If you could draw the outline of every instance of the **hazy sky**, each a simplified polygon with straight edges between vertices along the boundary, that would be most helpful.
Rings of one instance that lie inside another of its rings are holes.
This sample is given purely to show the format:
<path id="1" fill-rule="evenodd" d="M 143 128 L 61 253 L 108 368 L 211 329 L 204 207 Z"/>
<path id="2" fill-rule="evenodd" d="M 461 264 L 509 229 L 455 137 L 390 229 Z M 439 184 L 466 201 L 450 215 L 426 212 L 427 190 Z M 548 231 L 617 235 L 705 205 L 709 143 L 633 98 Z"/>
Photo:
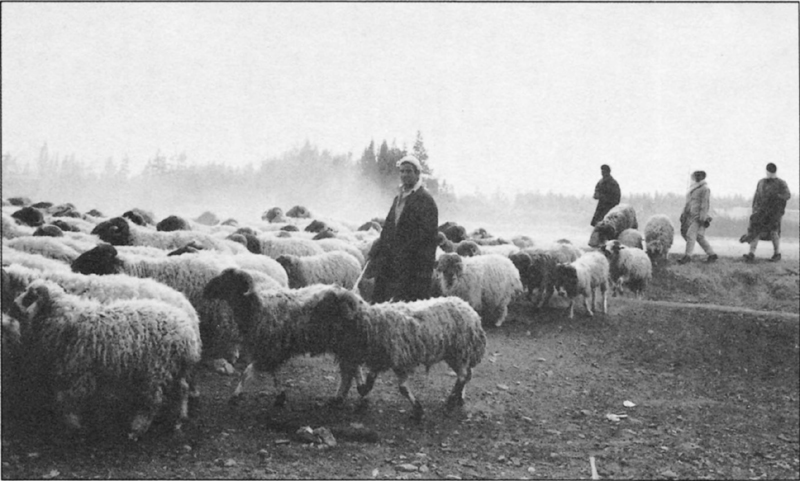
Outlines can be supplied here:
<path id="1" fill-rule="evenodd" d="M 624 192 L 684 192 L 690 170 L 706 169 L 713 193 L 751 196 L 767 162 L 775 162 L 795 195 L 799 194 L 798 8 L 796 4 L 540 4 L 186 3 L 2 3 L 2 151 L 32 162 L 45 141 L 53 152 L 92 162 L 129 155 L 137 172 L 157 151 L 169 156 L 185 151 L 190 162 L 258 163 L 308 141 L 334 153 L 351 153 L 357 159 L 371 139 L 410 146 L 421 129 L 434 173 L 454 185 L 458 193 L 535 190 L 591 195 L 602 163 L 609 163 Z"/>

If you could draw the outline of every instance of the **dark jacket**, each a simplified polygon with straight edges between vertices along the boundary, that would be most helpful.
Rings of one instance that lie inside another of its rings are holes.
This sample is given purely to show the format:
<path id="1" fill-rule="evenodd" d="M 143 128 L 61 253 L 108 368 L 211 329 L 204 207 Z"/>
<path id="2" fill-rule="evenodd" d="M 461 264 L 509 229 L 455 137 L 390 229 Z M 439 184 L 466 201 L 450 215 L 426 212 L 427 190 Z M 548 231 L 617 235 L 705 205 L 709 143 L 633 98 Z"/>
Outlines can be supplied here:
<path id="1" fill-rule="evenodd" d="M 788 186 L 784 180 L 776 177 L 762 178 L 758 183 L 752 206 L 752 212 L 748 228 L 748 232 L 743 238 L 743 242 L 750 242 L 758 237 L 762 240 L 770 240 L 772 231 L 780 234 L 781 221 L 785 210 L 786 203 L 791 196 Z"/>
<path id="2" fill-rule="evenodd" d="M 604 217 L 612 208 L 620 203 L 621 195 L 620 187 L 615 179 L 610 175 L 604 176 L 596 185 L 593 198 L 598 200 L 596 210 L 590 223 L 593 227 L 604 218 Z"/>
<path id="3" fill-rule="evenodd" d="M 408 301 L 428 298 L 435 260 L 435 253 L 437 245 L 438 209 L 431 195 L 423 186 L 408 196 L 398 222 L 395 224 L 395 213 L 399 197 L 395 197 L 378 241 L 371 255 L 371 262 L 378 262 L 375 288 L 373 294 L 373 302 L 378 303 L 393 299 L 399 301 Z"/>

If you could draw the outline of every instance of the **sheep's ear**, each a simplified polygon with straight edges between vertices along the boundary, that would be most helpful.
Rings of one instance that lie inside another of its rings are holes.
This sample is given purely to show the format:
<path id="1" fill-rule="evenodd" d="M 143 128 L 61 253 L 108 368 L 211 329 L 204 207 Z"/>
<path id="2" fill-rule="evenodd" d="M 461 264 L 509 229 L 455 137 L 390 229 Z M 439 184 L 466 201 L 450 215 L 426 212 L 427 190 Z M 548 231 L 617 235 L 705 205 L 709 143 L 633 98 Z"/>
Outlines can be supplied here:
<path id="1" fill-rule="evenodd" d="M 358 310 L 359 300 L 357 296 L 353 293 L 349 291 L 344 291 L 340 296 L 340 305 L 342 314 L 344 318 L 348 320 L 352 320 L 356 317 Z"/>
<path id="2" fill-rule="evenodd" d="M 246 296 L 255 294 L 255 289 L 254 291 L 255 283 L 253 277 L 247 272 L 243 270 L 238 270 L 237 274 L 241 284 L 243 296 Z"/>

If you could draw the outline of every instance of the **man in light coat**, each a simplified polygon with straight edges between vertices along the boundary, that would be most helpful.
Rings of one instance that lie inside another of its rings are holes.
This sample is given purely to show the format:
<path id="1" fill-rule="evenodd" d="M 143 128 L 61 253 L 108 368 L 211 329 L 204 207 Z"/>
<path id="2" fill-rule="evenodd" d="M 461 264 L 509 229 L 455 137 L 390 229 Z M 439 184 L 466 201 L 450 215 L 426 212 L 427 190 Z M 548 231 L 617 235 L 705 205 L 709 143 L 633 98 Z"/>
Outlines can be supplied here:
<path id="1" fill-rule="evenodd" d="M 787 184 L 784 180 L 777 177 L 777 166 L 773 163 L 768 163 L 766 167 L 766 176 L 758 182 L 752 205 L 752 211 L 747 234 L 741 237 L 740 242 L 750 244 L 749 253 L 744 255 L 746 262 L 753 262 L 755 258 L 755 253 L 759 240 L 772 240 L 774 252 L 771 261 L 776 262 L 781 260 L 780 243 L 781 223 L 787 201 L 792 197 Z"/>
<path id="2" fill-rule="evenodd" d="M 710 190 L 706 182 L 706 173 L 702 171 L 696 171 L 691 174 L 692 183 L 687 193 L 685 206 L 680 218 L 681 224 L 681 233 L 686 242 L 685 254 L 677 263 L 684 264 L 690 262 L 695 243 L 699 244 L 708 255 L 707 262 L 711 263 L 716 261 L 718 257 L 711 246 L 705 238 L 705 230 L 710 225 L 711 219 L 708 214 L 710 205 Z"/>
<path id="3" fill-rule="evenodd" d="M 438 208 L 433 198 L 421 183 L 421 164 L 416 157 L 409 155 L 404 157 L 397 163 L 400 173 L 401 185 L 386 219 L 379 239 L 373 247 L 369 257 L 371 262 L 376 262 L 376 279 L 373 295 L 373 303 L 391 301 L 410 301 L 429 298 L 437 245 L 438 221 Z"/>

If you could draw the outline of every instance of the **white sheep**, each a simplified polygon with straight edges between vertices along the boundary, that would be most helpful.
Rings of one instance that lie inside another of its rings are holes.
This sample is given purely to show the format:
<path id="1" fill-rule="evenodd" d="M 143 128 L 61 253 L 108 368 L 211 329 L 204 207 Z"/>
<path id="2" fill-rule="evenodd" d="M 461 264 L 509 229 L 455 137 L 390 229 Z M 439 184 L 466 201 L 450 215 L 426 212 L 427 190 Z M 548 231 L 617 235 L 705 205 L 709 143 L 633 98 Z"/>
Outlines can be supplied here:
<path id="1" fill-rule="evenodd" d="M 232 241 L 224 239 L 219 239 L 209 234 L 202 232 L 180 230 L 166 232 L 154 230 L 148 227 L 139 226 L 122 217 L 116 217 L 99 224 L 90 232 L 109 244 L 125 246 L 142 245 L 168 250 L 173 250 L 194 242 L 206 249 L 211 249 L 230 254 L 237 254 L 247 252 L 246 247 Z"/>
<path id="2" fill-rule="evenodd" d="M 2 214 L 2 237 L 5 239 L 11 239 L 23 236 L 32 236 L 36 229 L 32 227 L 18 223 L 12 216 L 4 211 Z"/>
<path id="3" fill-rule="evenodd" d="M 31 283 L 26 291 L 14 301 L 21 313 L 21 338 L 31 360 L 39 363 L 55 393 L 55 401 L 68 426 L 74 428 L 81 428 L 81 415 L 90 400 L 101 392 L 115 394 L 124 399 L 140 398 L 145 407 L 137 411 L 131 423 L 130 438 L 135 440 L 147 431 L 153 419 L 161 409 L 165 394 L 172 391 L 179 393 L 179 422 L 188 418 L 189 378 L 201 354 L 201 342 L 186 311 L 160 301 L 150 299 L 120 300 L 105 304 L 66 293 L 52 281 L 38 280 Z"/>
<path id="4" fill-rule="evenodd" d="M 206 283 L 203 295 L 207 300 L 227 303 L 231 308 L 239 330 L 242 334 L 244 344 L 251 356 L 251 363 L 247 366 L 230 401 L 238 400 L 245 386 L 257 371 L 272 373 L 275 388 L 280 392 L 275 401 L 275 406 L 282 406 L 286 400 L 286 394 L 281 388 L 276 374 L 278 369 L 293 356 L 305 354 L 317 355 L 329 351 L 329 337 L 326 333 L 310 328 L 310 310 L 330 286 L 314 285 L 298 289 L 270 289 L 255 282 L 251 274 L 241 269 L 228 268 Z"/>
<path id="5" fill-rule="evenodd" d="M 627 204 L 618 204 L 609 211 L 600 222 L 595 225 L 588 244 L 591 247 L 597 248 L 603 245 L 606 241 L 617 239 L 620 233 L 627 229 L 638 229 L 638 224 L 635 211 L 633 207 Z"/>
<path id="6" fill-rule="evenodd" d="M 329 252 L 338 250 L 349 253 L 357 259 L 362 267 L 365 265 L 365 257 L 361 249 L 352 243 L 338 237 L 336 238 L 331 238 L 321 239 L 316 241 L 325 252 Z"/>
<path id="7" fill-rule="evenodd" d="M 57 271 L 70 272 L 70 267 L 68 263 L 46 257 L 36 253 L 31 253 L 7 247 L 4 241 L 2 249 L 2 259 L 3 265 L 14 264 L 19 264 L 29 268 L 44 271 Z"/>
<path id="8" fill-rule="evenodd" d="M 643 244 L 644 237 L 642 233 L 638 230 L 629 228 L 622 231 L 616 239 L 623 245 L 634 248 L 640 249 L 644 249 L 644 242 Z"/>
<path id="9" fill-rule="evenodd" d="M 523 289 L 518 270 L 509 258 L 498 254 L 491 254 L 465 258 L 453 253 L 443 254 L 439 259 L 436 270 L 439 274 L 439 279 L 442 295 L 447 296 L 455 296 L 467 301 L 472 308 L 479 313 L 484 322 L 498 326 L 502 325 L 507 315 L 508 305 L 516 293 Z"/>
<path id="10" fill-rule="evenodd" d="M 646 253 L 640 249 L 625 246 L 618 240 L 607 242 L 604 248 L 604 252 L 609 261 L 610 268 L 609 275 L 613 288 L 614 295 L 623 293 L 623 285 L 627 285 L 634 293 L 637 298 L 641 298 L 644 290 L 652 276 L 652 262 Z"/>
<path id="11" fill-rule="evenodd" d="M 447 408 L 463 405 L 463 390 L 472 375 L 472 369 L 482 360 L 486 346 L 486 336 L 477 313 L 464 301 L 456 297 L 436 298 L 411 302 L 385 303 L 370 305 L 354 293 L 340 288 L 331 288 L 312 310 L 311 320 L 314 331 L 326 333 L 340 367 L 341 378 L 339 388 L 334 400 L 338 403 L 344 402 L 354 377 L 359 382 L 357 389 L 362 398 L 370 392 L 379 373 L 391 369 L 396 373 L 401 394 L 409 400 L 413 407 L 412 416 L 419 420 L 423 414 L 422 405 L 409 390 L 408 379 L 416 367 L 423 364 L 429 371 L 431 366 L 443 361 L 457 374 L 457 380 L 447 400 Z M 365 365 L 369 370 L 366 383 L 360 384 L 359 365 Z"/>
<path id="12" fill-rule="evenodd" d="M 513 244 L 500 244 L 496 245 L 479 245 L 479 255 L 483 255 L 494 254 L 502 255 L 508 257 L 512 254 L 520 251 L 519 247 Z"/>
<path id="13" fill-rule="evenodd" d="M 156 257 L 120 253 L 114 246 L 107 244 L 100 244 L 96 248 L 86 252 L 72 263 L 72 271 L 84 274 L 96 274 L 100 275 L 121 274 L 142 278 L 150 278 L 167 285 L 184 294 L 195 309 L 200 319 L 200 326 L 204 348 L 204 355 L 212 359 L 224 357 L 233 363 L 238 355 L 239 334 L 230 309 L 225 303 L 203 299 L 202 292 L 207 282 L 228 267 L 237 266 L 231 259 L 238 256 L 187 255 Z"/>
<path id="14" fill-rule="evenodd" d="M 660 259 L 666 260 L 670 249 L 673 243 L 675 230 L 673 225 L 668 216 L 661 214 L 651 216 L 646 223 L 644 231 L 645 233 L 645 239 L 646 251 L 652 262 L 655 262 Z"/>
<path id="15" fill-rule="evenodd" d="M 282 265 L 288 276 L 290 289 L 304 287 L 314 284 L 335 284 L 349 289 L 353 287 L 361 272 L 361 266 L 356 258 L 344 251 L 331 251 L 319 255 L 300 257 L 292 255 L 282 255 L 277 258 L 277 262 Z"/>
<path id="16" fill-rule="evenodd" d="M 67 263 L 73 262 L 81 253 L 68 245 L 62 241 L 63 237 L 29 236 L 23 236 L 5 241 L 4 245 L 17 250 L 41 255 L 45 257 Z"/>
<path id="17" fill-rule="evenodd" d="M 609 286 L 609 262 L 603 254 L 593 250 L 583 255 L 573 262 L 568 264 L 557 264 L 554 279 L 554 285 L 559 292 L 564 294 L 570 299 L 569 310 L 569 319 L 574 318 L 574 302 L 578 295 L 584 295 L 584 304 L 590 317 L 594 316 L 593 308 L 596 303 L 596 289 L 600 289 L 603 300 L 603 313 L 607 313 L 607 293 Z M 589 300 L 591 296 L 591 306 Z"/>
<path id="18" fill-rule="evenodd" d="M 309 256 L 323 254 L 325 251 L 318 243 L 309 239 L 295 238 L 281 238 L 264 235 L 258 237 L 261 244 L 261 253 L 274 259 L 276 259 L 282 255 Z"/>

